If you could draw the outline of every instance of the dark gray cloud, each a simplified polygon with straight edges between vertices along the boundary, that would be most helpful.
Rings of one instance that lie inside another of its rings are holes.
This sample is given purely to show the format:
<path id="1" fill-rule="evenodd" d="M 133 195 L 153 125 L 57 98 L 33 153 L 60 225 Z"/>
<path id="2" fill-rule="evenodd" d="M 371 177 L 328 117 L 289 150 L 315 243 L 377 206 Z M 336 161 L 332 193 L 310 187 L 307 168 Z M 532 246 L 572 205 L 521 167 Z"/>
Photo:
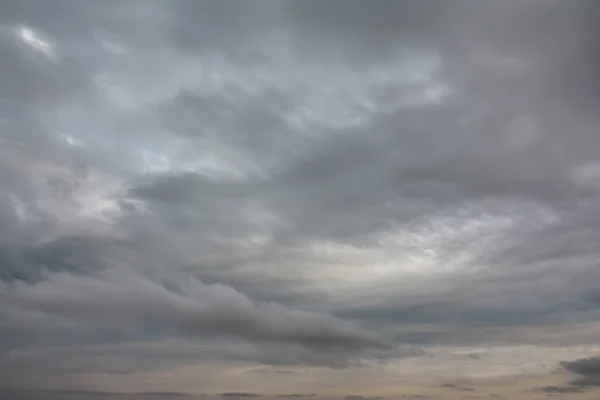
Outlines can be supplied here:
<path id="1" fill-rule="evenodd" d="M 32 285 L 21 283 L 8 284 L 3 287 L 1 296 L 6 306 L 34 310 L 76 320 L 88 320 L 92 323 L 127 326 L 136 325 L 174 328 L 189 332 L 201 332 L 234 335 L 262 340 L 288 341 L 297 342 L 310 347 L 345 347 L 389 349 L 389 345 L 376 335 L 363 331 L 357 326 L 324 314 L 290 310 L 275 303 L 255 304 L 244 295 L 231 288 L 218 285 L 207 286 L 198 281 L 180 280 L 170 282 L 174 286 L 172 290 L 152 281 L 126 274 L 109 275 L 103 278 L 78 277 L 71 274 L 55 274 L 51 278 Z"/>
<path id="2" fill-rule="evenodd" d="M 591 376 L 596 375 L 600 375 L 600 357 L 590 357 L 571 361 L 565 361 L 561 362 L 561 366 L 565 369 L 569 371 L 580 375 Z"/>
<path id="3" fill-rule="evenodd" d="M 600 386 L 600 357 L 589 357 L 570 361 L 564 361 L 560 363 L 560 366 L 566 370 L 580 376 L 569 383 L 577 388 L 586 387 L 591 387 Z"/>
<path id="4" fill-rule="evenodd" d="M 405 349 L 402 344 L 467 344 L 532 342 L 530 329 L 598 321 L 598 197 L 600 189 L 600 138 L 597 134 L 597 2 L 591 0 L 555 1 L 328 1 L 327 5 L 301 1 L 155 1 L 101 2 L 17 0 L 0 4 L 0 365 L 5 368 L 124 374 L 206 362 L 344 367 L 426 353 L 421 349 Z M 188 356 L 169 346 L 157 356 L 141 344 L 169 340 L 196 341 L 207 346 Z M 560 339 L 546 332 L 545 344 L 584 339 L 564 333 Z M 97 348 L 111 349 L 104 358 Z"/>
<path id="5" fill-rule="evenodd" d="M 596 387 L 600 386 L 600 377 L 596 376 L 586 376 L 572 380 L 570 383 L 572 385 L 580 388 L 583 387 Z"/>

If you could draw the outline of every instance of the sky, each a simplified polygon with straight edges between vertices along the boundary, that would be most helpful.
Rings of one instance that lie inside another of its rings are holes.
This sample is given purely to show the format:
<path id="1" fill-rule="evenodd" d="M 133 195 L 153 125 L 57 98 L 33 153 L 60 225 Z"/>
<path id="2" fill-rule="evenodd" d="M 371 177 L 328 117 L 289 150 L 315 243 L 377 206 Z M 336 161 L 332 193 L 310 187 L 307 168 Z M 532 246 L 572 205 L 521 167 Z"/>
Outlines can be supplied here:
<path id="1" fill-rule="evenodd" d="M 101 0 L 7 0 L 0 2 L 0 397 L 35 400 L 108 398 L 115 399 L 342 399 L 494 399 L 597 398 L 600 387 L 600 120 L 600 28 L 600 4 L 595 0 Z"/>

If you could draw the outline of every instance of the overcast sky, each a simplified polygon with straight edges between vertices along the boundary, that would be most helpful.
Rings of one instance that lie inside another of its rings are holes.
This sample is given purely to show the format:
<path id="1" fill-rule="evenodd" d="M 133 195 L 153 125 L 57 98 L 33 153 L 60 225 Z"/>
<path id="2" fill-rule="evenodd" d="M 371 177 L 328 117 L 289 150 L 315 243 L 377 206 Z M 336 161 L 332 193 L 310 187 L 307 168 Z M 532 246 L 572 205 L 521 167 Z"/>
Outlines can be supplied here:
<path id="1" fill-rule="evenodd" d="M 0 386 L 22 399 L 87 398 L 97 392 L 159 392 L 165 398 L 181 393 L 240 398 L 280 395 L 388 396 L 417 395 L 448 399 L 494 395 L 528 399 L 555 395 L 588 398 L 600 385 L 600 161 L 599 107 L 600 95 L 600 3 L 596 0 L 87 0 L 5 0 L 0 2 Z"/>

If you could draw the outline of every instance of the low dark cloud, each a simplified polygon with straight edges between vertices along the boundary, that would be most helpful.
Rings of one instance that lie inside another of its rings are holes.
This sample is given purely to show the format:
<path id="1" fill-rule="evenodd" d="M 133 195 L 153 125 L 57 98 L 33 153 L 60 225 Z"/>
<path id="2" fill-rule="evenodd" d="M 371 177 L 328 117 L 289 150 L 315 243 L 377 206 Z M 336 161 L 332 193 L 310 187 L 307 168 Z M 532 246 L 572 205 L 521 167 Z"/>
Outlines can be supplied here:
<path id="1" fill-rule="evenodd" d="M 563 361 L 559 364 L 562 368 L 574 374 L 579 375 L 579 377 L 571 381 L 570 384 L 578 388 L 580 388 L 600 386 L 600 357 L 586 357 L 588 358 L 583 358 L 572 361 Z"/>
<path id="2" fill-rule="evenodd" d="M 18 308 L 30 308 L 61 317 L 113 325 L 136 325 L 162 327 L 172 327 L 191 333 L 202 332 L 241 336 L 260 340 L 291 341 L 311 347 L 345 347 L 389 349 L 389 345 L 375 335 L 369 333 L 352 324 L 324 314 L 294 311 L 276 304 L 255 304 L 245 296 L 231 288 L 218 285 L 205 285 L 201 282 L 184 280 L 172 281 L 175 287 L 172 291 L 154 282 L 129 274 L 109 274 L 103 278 L 79 277 L 68 274 L 57 274 L 48 280 L 31 285 L 23 283 L 5 284 L 2 289 L 2 297 L 6 306 L 11 305 Z"/>
<path id="3" fill-rule="evenodd" d="M 600 375 L 600 357 L 589 357 L 571 361 L 564 361 L 559 364 L 568 371 L 581 375 L 589 376 Z"/>
<path id="4" fill-rule="evenodd" d="M 600 386 L 600 377 L 596 376 L 585 376 L 571 381 L 570 384 L 579 387 L 596 387 Z"/>

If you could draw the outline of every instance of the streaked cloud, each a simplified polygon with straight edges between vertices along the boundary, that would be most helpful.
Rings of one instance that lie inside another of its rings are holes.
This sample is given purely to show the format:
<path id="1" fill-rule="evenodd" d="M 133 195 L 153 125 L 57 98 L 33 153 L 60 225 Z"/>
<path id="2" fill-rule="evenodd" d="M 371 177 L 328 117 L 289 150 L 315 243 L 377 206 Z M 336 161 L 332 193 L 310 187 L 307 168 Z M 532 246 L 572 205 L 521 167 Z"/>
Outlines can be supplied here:
<path id="1" fill-rule="evenodd" d="M 82 389 L 103 392 L 173 392 L 271 396 L 278 393 L 330 393 L 339 397 L 388 395 L 409 376 L 424 387 L 461 392 L 441 385 L 466 377 L 474 390 L 510 376 L 529 379 L 536 396 L 569 392 L 551 372 L 561 360 L 584 358 L 598 346 L 599 162 L 596 1 L 553 1 L 331 1 L 326 4 L 284 0 L 235 1 L 147 0 L 84 2 L 69 0 L 14 0 L 0 6 L 0 384 L 25 388 Z M 593 358 L 563 363 L 564 368 L 594 386 Z"/>

